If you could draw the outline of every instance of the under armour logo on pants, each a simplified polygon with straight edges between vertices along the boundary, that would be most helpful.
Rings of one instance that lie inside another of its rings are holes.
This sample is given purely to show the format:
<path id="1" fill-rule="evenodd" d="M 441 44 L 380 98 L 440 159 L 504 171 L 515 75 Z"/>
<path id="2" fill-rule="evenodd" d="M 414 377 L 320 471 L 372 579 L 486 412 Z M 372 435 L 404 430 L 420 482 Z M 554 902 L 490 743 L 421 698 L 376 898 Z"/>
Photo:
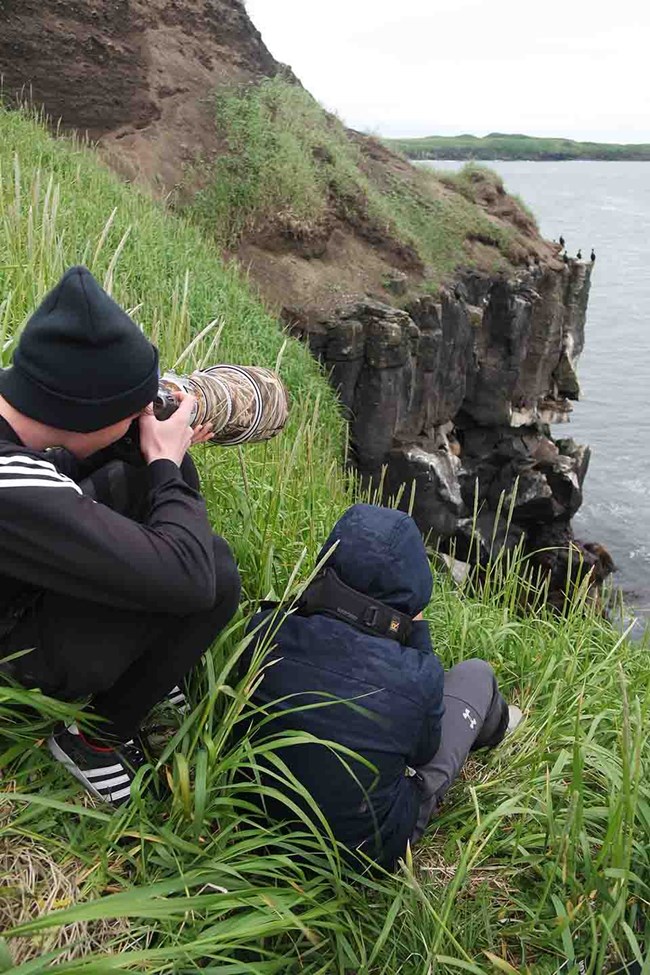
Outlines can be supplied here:
<path id="1" fill-rule="evenodd" d="M 464 719 L 468 721 L 472 730 L 476 727 L 477 722 L 475 718 L 472 717 L 469 708 L 466 708 L 462 716 Z"/>

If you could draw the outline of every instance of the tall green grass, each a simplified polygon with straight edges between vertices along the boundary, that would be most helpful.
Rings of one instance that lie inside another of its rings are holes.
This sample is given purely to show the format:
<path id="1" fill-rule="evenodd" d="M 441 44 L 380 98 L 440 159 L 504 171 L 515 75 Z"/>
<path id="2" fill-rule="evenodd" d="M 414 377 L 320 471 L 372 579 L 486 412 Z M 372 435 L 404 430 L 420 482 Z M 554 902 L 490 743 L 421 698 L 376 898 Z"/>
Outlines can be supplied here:
<path id="1" fill-rule="evenodd" d="M 257 654 L 253 673 L 240 680 L 236 664 L 245 647 L 244 618 L 261 595 L 293 592 L 312 572 L 319 544 L 351 496 L 340 468 L 342 428 L 332 395 L 304 349 L 288 341 L 280 365 L 294 398 L 291 424 L 280 439 L 245 451 L 197 450 L 212 519 L 234 546 L 244 577 L 245 606 L 191 680 L 191 711 L 160 746 L 139 780 L 132 805 L 116 812 L 93 806 L 41 746 L 54 720 L 74 714 L 73 708 L 12 686 L 0 686 L 0 912 L 6 941 L 0 944 L 0 969 L 28 975 L 50 971 L 96 974 L 118 971 L 236 975 L 406 975 L 513 972 L 601 975 L 618 958 L 644 957 L 641 915 L 648 907 L 650 808 L 648 729 L 650 666 L 646 648 L 625 640 L 578 598 L 563 620 L 540 608 L 526 618 L 519 614 L 517 561 L 499 564 L 482 590 L 458 589 L 438 575 L 428 615 L 436 648 L 447 666 L 476 654 L 491 660 L 507 695 L 524 709 L 527 721 L 498 751 L 474 756 L 417 853 L 408 855 L 398 875 L 348 876 L 316 808 L 294 805 L 302 791 L 279 761 L 278 746 L 301 742 L 300 734 L 235 743 L 232 732 L 249 720 L 251 687 L 262 676 L 263 651 Z M 159 340 L 167 363 L 174 361 L 208 322 L 224 322 L 219 349 L 210 351 L 216 325 L 189 354 L 275 364 L 286 340 L 232 269 L 223 266 L 198 231 L 116 181 L 80 145 L 51 141 L 40 126 L 20 116 L 0 111 L 0 318 L 5 359 L 27 314 L 67 263 L 85 260 Z M 287 791 L 287 811 L 298 821 L 287 834 L 259 819 L 257 774 L 263 756 Z"/>

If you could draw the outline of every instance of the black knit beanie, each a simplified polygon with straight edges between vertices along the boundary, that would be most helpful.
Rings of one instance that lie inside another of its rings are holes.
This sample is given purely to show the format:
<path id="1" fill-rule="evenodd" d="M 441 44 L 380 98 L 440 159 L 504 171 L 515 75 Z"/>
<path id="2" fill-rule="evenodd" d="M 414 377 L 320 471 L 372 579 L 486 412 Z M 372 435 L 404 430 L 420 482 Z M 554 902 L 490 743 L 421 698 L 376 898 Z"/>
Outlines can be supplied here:
<path id="1" fill-rule="evenodd" d="M 12 367 L 0 372 L 0 394 L 15 408 L 28 417 L 59 429 L 80 432 L 91 432 L 113 424 L 139 411 L 155 399 L 158 385 L 158 352 L 134 322 L 101 287 L 86 267 L 71 267 L 26 324 L 14 353 Z"/>

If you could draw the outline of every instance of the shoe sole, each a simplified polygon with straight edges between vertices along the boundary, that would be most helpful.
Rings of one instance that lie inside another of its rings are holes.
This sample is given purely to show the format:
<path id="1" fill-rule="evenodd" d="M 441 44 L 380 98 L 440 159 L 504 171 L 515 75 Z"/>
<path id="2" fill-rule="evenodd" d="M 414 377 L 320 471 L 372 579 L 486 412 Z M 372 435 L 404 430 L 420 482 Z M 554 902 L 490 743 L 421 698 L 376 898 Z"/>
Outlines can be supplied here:
<path id="1" fill-rule="evenodd" d="M 48 748 L 55 759 L 66 767 L 70 774 L 78 780 L 91 795 L 106 805 L 110 805 L 113 803 L 95 789 L 91 782 L 84 774 L 74 762 L 63 750 L 52 735 L 48 740 Z"/>
<path id="2" fill-rule="evenodd" d="M 523 711 L 517 705 L 509 705 L 509 723 L 506 732 L 506 736 L 512 735 L 523 722 L 525 718 Z"/>

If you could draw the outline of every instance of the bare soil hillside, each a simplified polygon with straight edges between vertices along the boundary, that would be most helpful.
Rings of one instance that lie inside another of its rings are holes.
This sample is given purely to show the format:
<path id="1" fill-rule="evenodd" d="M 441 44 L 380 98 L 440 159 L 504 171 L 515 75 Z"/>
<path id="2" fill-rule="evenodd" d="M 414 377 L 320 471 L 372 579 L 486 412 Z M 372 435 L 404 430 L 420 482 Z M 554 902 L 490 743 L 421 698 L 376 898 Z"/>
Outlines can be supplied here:
<path id="1" fill-rule="evenodd" d="M 272 57 L 239 0 L 27 0 L 0 0 L 0 71 L 7 94 L 23 90 L 55 120 L 100 140 L 110 162 L 128 177 L 140 177 L 166 191 L 175 186 L 187 161 L 217 150 L 211 93 L 225 83 L 247 82 L 263 76 L 273 76 L 281 67 Z"/>

